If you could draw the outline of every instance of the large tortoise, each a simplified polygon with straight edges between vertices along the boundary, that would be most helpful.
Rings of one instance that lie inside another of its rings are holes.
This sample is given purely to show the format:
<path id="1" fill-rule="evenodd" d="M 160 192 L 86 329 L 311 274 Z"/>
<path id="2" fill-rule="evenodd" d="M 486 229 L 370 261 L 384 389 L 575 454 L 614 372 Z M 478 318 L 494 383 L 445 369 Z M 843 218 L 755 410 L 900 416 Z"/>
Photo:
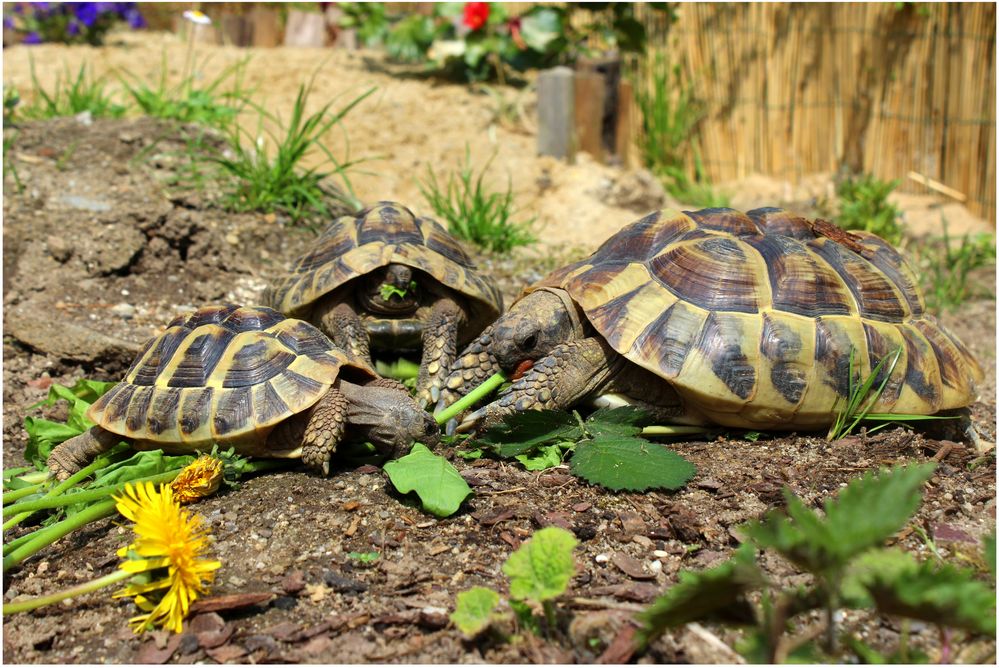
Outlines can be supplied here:
<path id="1" fill-rule="evenodd" d="M 209 449 L 213 443 L 234 446 L 238 454 L 285 458 L 300 458 L 311 467 L 329 473 L 330 457 L 341 440 L 367 441 L 392 454 L 416 440 L 435 442 L 439 428 L 397 382 L 381 378 L 362 362 L 334 346 L 324 334 L 305 321 L 286 318 L 272 309 L 224 304 L 207 306 L 172 321 L 165 332 L 149 340 L 122 380 L 94 403 L 86 415 L 97 425 L 55 448 L 48 459 L 49 468 L 62 480 L 83 467 L 95 456 L 126 439 L 140 449 L 162 448 L 169 452 L 190 452 L 196 449 Z"/>
<path id="2" fill-rule="evenodd" d="M 370 350 L 423 350 L 417 385 L 417 397 L 424 405 L 439 400 L 439 388 L 459 346 L 465 345 L 498 316 L 502 309 L 502 297 L 492 282 L 480 275 L 460 244 L 438 223 L 426 217 L 417 217 L 402 204 L 383 201 L 354 215 L 341 217 L 329 225 L 311 250 L 295 262 L 291 272 L 275 281 L 265 296 L 265 303 L 290 316 L 306 319 L 319 327 L 339 346 L 371 363 Z"/>
<path id="3" fill-rule="evenodd" d="M 497 370 L 509 372 L 532 365 L 500 398 L 466 418 L 462 428 L 518 410 L 566 407 L 601 396 L 603 405 L 625 402 L 649 408 L 659 418 L 682 424 L 711 424 L 754 429 L 809 429 L 830 425 L 854 381 L 868 376 L 879 361 L 902 347 L 897 365 L 873 411 L 927 415 L 973 403 L 983 372 L 965 346 L 926 312 L 913 270 L 889 244 L 871 233 L 843 231 L 827 221 L 810 221 L 780 209 L 764 208 L 744 213 L 729 209 L 655 212 L 615 233 L 592 256 L 556 271 L 528 289 L 516 303 L 460 355 L 447 378 L 438 409 L 448 405 Z"/>

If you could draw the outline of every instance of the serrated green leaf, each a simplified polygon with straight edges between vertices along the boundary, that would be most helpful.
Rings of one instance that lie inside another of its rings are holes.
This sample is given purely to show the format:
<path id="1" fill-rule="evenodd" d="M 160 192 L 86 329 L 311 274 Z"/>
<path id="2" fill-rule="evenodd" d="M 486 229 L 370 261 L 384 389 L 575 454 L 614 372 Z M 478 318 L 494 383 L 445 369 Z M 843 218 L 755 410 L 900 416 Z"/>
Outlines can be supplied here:
<path id="1" fill-rule="evenodd" d="M 538 603 L 555 598 L 564 593 L 575 570 L 575 566 L 572 552 L 578 542 L 572 533 L 558 527 L 546 527 L 538 531 L 506 560 L 502 567 L 503 572 L 510 578 L 510 595 L 513 599 L 534 601 Z"/>
<path id="2" fill-rule="evenodd" d="M 455 455 L 463 459 L 468 460 L 474 460 L 479 459 L 484 455 L 482 448 L 476 448 L 469 450 L 456 450 Z"/>
<path id="3" fill-rule="evenodd" d="M 520 23 L 521 34 L 525 42 L 530 48 L 540 52 L 545 52 L 548 46 L 562 34 L 562 20 L 561 15 L 556 9 L 541 7 L 522 15 Z"/>
<path id="4" fill-rule="evenodd" d="M 695 466 L 664 446 L 634 437 L 617 437 L 609 436 L 581 442 L 576 447 L 570 462 L 572 472 L 590 483 L 614 490 L 644 491 L 651 489 L 680 489 L 696 472 Z"/>
<path id="5" fill-rule="evenodd" d="M 755 623 L 755 611 L 745 598 L 746 593 L 764 583 L 764 577 L 755 562 L 755 550 L 749 544 L 744 544 L 724 563 L 701 572 L 683 571 L 679 573 L 679 582 L 668 590 L 636 617 L 643 625 L 639 632 L 639 638 L 644 645 L 668 629 L 695 621 L 717 619 L 733 623 L 747 625 Z"/>
<path id="6" fill-rule="evenodd" d="M 787 516 L 771 512 L 763 522 L 751 523 L 744 527 L 746 534 L 760 546 L 773 548 L 791 561 L 813 573 L 820 574 L 842 569 L 850 559 L 870 548 L 879 545 L 900 529 L 919 506 L 922 486 L 932 473 L 934 465 L 922 464 L 882 471 L 876 475 L 870 472 L 854 480 L 835 498 L 826 501 L 824 519 L 787 492 Z"/>
<path id="7" fill-rule="evenodd" d="M 53 448 L 64 441 L 81 433 L 81 430 L 63 423 L 28 416 L 24 418 L 24 427 L 28 435 L 28 440 L 25 450 L 25 458 L 37 466 L 44 467 L 45 463 Z"/>
<path id="8" fill-rule="evenodd" d="M 493 590 L 483 587 L 476 587 L 457 594 L 455 611 L 450 615 L 450 619 L 466 637 L 471 638 L 477 635 L 487 628 L 493 619 L 493 613 L 499 603 L 499 595 Z"/>
<path id="9" fill-rule="evenodd" d="M 932 562 L 918 562 L 910 555 L 899 550 L 885 550 L 881 558 L 867 560 L 863 571 L 856 576 L 869 593 L 877 609 L 886 614 L 901 616 L 994 636 L 996 629 L 996 592 L 974 577 L 973 571 L 946 564 L 938 565 Z"/>
<path id="10" fill-rule="evenodd" d="M 403 494 L 415 492 L 420 499 L 424 510 L 440 517 L 447 517 L 456 512 L 464 500 L 473 493 L 471 489 L 455 468 L 444 458 L 434 454 L 424 445 L 416 443 L 408 455 L 396 460 L 388 462 L 383 467 L 396 489 Z"/>
<path id="11" fill-rule="evenodd" d="M 650 422 L 650 416 L 648 412 L 633 406 L 621 406 L 613 408 L 602 408 L 595 411 L 588 417 L 584 425 L 587 432 L 593 437 L 602 436 L 636 436 L 641 433 L 643 427 Z"/>
<path id="12" fill-rule="evenodd" d="M 527 470 L 532 471 L 543 470 L 559 466 L 562 462 L 562 447 L 558 444 L 554 444 L 549 446 L 540 446 L 537 450 L 537 454 L 526 454 L 516 455 L 515 458 L 523 464 Z"/>
<path id="13" fill-rule="evenodd" d="M 503 422 L 488 429 L 477 441 L 493 450 L 502 457 L 512 457 L 529 452 L 537 446 L 557 441 L 578 440 L 583 434 L 577 419 L 572 414 L 562 411 L 547 411 L 526 411 L 518 412 L 504 418 Z"/>

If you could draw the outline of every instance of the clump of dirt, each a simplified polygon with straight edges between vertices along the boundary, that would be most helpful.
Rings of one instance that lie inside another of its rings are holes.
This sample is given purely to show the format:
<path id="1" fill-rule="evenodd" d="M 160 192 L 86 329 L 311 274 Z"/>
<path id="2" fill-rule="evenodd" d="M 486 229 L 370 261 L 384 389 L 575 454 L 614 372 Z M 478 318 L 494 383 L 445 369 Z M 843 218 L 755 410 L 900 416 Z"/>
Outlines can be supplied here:
<path id="1" fill-rule="evenodd" d="M 814 436 L 768 436 L 752 442 L 730 437 L 675 445 L 699 470 L 690 485 L 675 493 L 612 493 L 585 485 L 562 467 L 536 474 L 497 460 L 466 461 L 443 449 L 476 493 L 454 517 L 435 520 L 395 492 L 379 468 L 342 462 L 328 479 L 297 468 L 257 477 L 195 505 L 214 535 L 213 553 L 223 562 L 212 593 L 236 598 L 192 616 L 183 634 L 132 635 L 126 623 L 135 606 L 104 591 L 4 620 L 4 657 L 12 663 L 371 662 L 593 662 L 630 623 L 630 616 L 675 582 L 680 569 L 702 569 L 726 558 L 741 541 L 736 526 L 782 504 L 784 486 L 815 506 L 856 475 L 879 466 L 939 459 L 914 525 L 924 527 L 946 559 L 968 549 L 995 525 L 995 458 L 979 458 L 972 448 L 897 429 L 830 443 Z M 68 119 L 21 126 L 13 154 L 25 189 L 17 193 L 10 177 L 4 183 L 4 466 L 23 462 L 25 414 L 59 415 L 60 408 L 31 409 L 53 381 L 69 385 L 80 376 L 116 381 L 139 345 L 178 313 L 215 299 L 254 303 L 271 277 L 305 249 L 313 237 L 262 214 L 232 214 L 210 205 L 211 198 L 169 193 L 163 184 L 177 163 L 155 157 L 181 150 L 186 131 L 151 120 L 84 122 Z M 507 592 L 501 564 L 536 529 L 550 525 L 566 527 L 580 539 L 571 591 L 557 603 L 570 623 L 552 638 L 466 641 L 447 620 L 457 594 L 477 584 Z M 5 574 L 5 600 L 55 591 L 113 571 L 128 533 L 110 519 L 77 531 Z M 983 437 L 995 440 L 995 305 L 993 301 L 969 303 L 943 320 L 971 346 L 988 371 L 982 400 L 972 410 Z M 481 258 L 508 299 L 580 249 L 529 250 L 509 258 Z M 678 630 L 653 643 L 642 662 L 727 661 L 732 659 L 694 633 Z M 901 628 L 896 620 L 851 613 L 844 622 L 846 629 L 863 629 L 873 646 L 883 649 L 897 644 Z M 765 554 L 763 567 L 779 584 L 799 583 L 802 577 L 785 563 Z M 913 625 L 909 642 L 937 657 L 940 639 L 933 628 Z M 578 202 L 616 191 L 623 203 L 634 201 L 644 182 L 587 195 L 588 183 L 575 192 Z M 924 557 L 928 551 L 916 531 L 904 530 L 893 542 Z M 378 560 L 366 565 L 349 555 L 377 551 Z M 730 643 L 736 632 L 708 627 Z"/>

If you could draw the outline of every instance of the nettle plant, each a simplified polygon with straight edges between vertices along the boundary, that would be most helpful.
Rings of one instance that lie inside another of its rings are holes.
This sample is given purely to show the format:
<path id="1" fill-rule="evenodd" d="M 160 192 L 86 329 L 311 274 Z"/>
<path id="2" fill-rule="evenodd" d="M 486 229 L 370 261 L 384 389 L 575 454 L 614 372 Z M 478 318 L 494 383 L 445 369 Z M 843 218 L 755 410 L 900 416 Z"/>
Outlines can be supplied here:
<path id="1" fill-rule="evenodd" d="M 501 611 L 501 594 L 489 588 L 478 586 L 461 593 L 456 598 L 456 609 L 449 618 L 466 637 L 473 638 L 499 622 L 514 619 L 520 627 L 538 635 L 550 636 L 557 629 L 557 612 L 554 601 L 565 593 L 575 572 L 573 552 L 578 543 L 572 533 L 558 527 L 547 527 L 538 531 L 503 563 L 502 571 L 509 579 L 509 595 L 507 603 L 512 613 Z"/>
<path id="2" fill-rule="evenodd" d="M 996 634 L 995 535 L 985 540 L 983 561 L 991 568 L 992 587 L 981 580 L 973 570 L 936 562 L 919 562 L 910 553 L 883 546 L 890 537 L 904 527 L 921 503 L 921 487 L 933 473 L 934 465 L 922 464 L 873 473 L 854 480 L 834 499 L 826 500 L 823 516 L 786 491 L 786 510 L 771 512 L 763 520 L 742 526 L 742 532 L 751 541 L 741 546 L 727 562 L 702 572 L 681 572 L 678 583 L 638 616 L 643 625 L 638 638 L 642 647 L 668 629 L 697 621 L 715 621 L 745 628 L 745 637 L 735 648 L 753 663 L 806 662 L 841 659 L 837 645 L 841 641 L 861 660 L 868 663 L 927 661 L 926 655 L 908 647 L 908 625 L 903 623 L 900 645 L 886 657 L 838 626 L 841 609 L 868 610 L 936 625 L 941 629 L 956 629 L 968 635 Z M 784 589 L 771 581 L 756 563 L 756 550 L 772 550 L 812 578 L 809 584 Z M 815 611 L 821 612 L 819 624 L 807 624 L 807 616 Z"/>

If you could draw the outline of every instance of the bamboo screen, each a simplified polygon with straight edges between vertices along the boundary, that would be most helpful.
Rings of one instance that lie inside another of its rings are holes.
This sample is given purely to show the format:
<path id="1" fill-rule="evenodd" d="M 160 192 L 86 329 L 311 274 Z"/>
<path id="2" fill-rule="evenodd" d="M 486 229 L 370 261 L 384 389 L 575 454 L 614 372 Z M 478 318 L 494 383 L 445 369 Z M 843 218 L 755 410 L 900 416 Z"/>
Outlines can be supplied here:
<path id="1" fill-rule="evenodd" d="M 669 27 L 657 13 L 638 7 L 649 34 L 648 53 L 637 66 L 639 85 L 649 85 L 643 68 L 660 52 L 680 65 L 706 107 L 697 141 L 707 178 L 712 181 L 734 180 L 755 172 L 795 181 L 804 174 L 848 168 L 871 173 L 882 179 L 901 179 L 901 191 L 926 192 L 926 187 L 906 178 L 910 169 L 966 194 L 969 209 L 995 223 L 995 81 L 996 5 L 981 3 L 782 4 L 772 3 L 724 4 L 696 3 L 678 5 L 678 21 Z"/>

